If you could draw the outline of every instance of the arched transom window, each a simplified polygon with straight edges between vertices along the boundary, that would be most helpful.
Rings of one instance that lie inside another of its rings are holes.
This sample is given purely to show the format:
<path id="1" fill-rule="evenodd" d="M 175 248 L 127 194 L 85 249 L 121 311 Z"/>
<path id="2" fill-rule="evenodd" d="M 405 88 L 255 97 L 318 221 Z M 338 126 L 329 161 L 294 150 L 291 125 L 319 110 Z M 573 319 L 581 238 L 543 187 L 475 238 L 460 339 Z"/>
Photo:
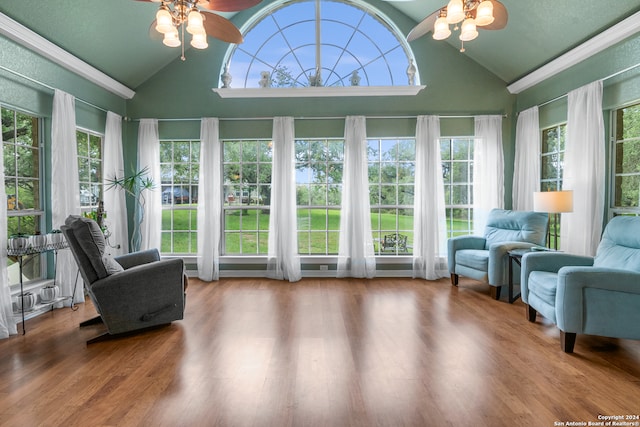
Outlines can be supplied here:
<path id="1" fill-rule="evenodd" d="M 379 12 L 362 1 L 299 0 L 273 3 L 243 27 L 244 43 L 232 46 L 227 54 L 225 70 L 232 78 L 231 82 L 222 78 L 222 87 L 256 88 L 261 87 L 352 86 L 390 86 L 419 84 L 411 50 L 399 30 Z"/>

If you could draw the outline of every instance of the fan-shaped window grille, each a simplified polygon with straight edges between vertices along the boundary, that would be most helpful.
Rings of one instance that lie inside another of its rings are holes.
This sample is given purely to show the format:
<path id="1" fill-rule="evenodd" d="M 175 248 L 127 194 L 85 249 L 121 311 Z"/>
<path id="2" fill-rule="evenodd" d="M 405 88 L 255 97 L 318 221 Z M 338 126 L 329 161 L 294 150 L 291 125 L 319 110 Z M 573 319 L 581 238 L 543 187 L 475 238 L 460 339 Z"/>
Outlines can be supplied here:
<path id="1" fill-rule="evenodd" d="M 223 72 L 228 72 L 232 79 L 231 83 L 223 77 L 221 87 L 241 87 L 245 88 L 274 87 L 341 86 L 390 86 L 419 84 L 419 77 L 415 68 L 412 53 L 404 38 L 391 21 L 362 1 L 301 0 L 277 2 L 267 7 L 243 28 L 244 43 L 230 47 Z"/>

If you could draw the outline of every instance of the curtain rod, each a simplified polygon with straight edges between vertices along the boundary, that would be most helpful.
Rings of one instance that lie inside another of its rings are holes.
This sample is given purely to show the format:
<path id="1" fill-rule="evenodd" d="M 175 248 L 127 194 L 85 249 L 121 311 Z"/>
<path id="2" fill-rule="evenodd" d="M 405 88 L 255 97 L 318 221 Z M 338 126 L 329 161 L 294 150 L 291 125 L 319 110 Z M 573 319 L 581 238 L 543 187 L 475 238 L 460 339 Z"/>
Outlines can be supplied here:
<path id="1" fill-rule="evenodd" d="M 36 84 L 48 89 L 52 91 L 56 91 L 56 88 L 32 78 L 0 65 L 0 69 L 8 72 L 14 75 L 22 78 Z M 80 102 L 91 107 L 104 112 L 108 112 L 108 110 L 102 108 L 80 98 L 74 96 L 75 100 Z"/>
<path id="2" fill-rule="evenodd" d="M 601 79 L 600 80 L 604 82 L 605 81 L 612 78 L 631 70 L 636 69 L 634 68 L 640 67 L 640 63 L 635 64 L 624 69 L 618 71 L 612 74 Z M 538 107 L 541 107 L 559 100 L 564 98 L 568 96 L 568 93 L 567 93 L 554 98 L 550 100 L 544 102 L 540 104 L 538 104 Z"/>
<path id="3" fill-rule="evenodd" d="M 346 116 L 309 117 L 308 117 L 301 116 L 293 118 L 296 120 L 343 120 Z M 221 121 L 250 121 L 271 120 L 275 117 L 255 117 L 251 118 L 217 118 Z M 415 119 L 419 116 L 364 116 L 368 119 Z M 200 121 L 202 118 L 167 118 L 163 119 L 156 119 L 160 122 L 177 122 Z M 435 115 L 442 119 L 453 119 L 474 118 L 480 115 Z M 143 119 L 137 118 L 138 119 L 126 118 L 124 120 L 138 122 Z M 502 118 L 507 118 L 508 114 L 502 114 Z"/>

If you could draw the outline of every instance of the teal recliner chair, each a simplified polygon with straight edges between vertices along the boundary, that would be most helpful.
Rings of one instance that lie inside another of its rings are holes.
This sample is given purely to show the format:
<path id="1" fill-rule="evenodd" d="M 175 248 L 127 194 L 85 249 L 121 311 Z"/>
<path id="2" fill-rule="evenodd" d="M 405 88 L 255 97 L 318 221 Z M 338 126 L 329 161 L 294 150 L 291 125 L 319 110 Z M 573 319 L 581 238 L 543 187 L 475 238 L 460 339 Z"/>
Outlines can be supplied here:
<path id="1" fill-rule="evenodd" d="M 488 216 L 484 236 L 458 236 L 448 240 L 448 265 L 451 276 L 452 285 L 458 286 L 458 276 L 461 275 L 490 284 L 492 298 L 499 299 L 501 287 L 508 284 L 509 251 L 513 249 L 545 245 L 548 225 L 548 215 L 544 213 L 525 211 L 515 211 L 499 209 L 493 209 Z M 519 282 L 519 272 L 516 267 L 514 274 L 515 282 Z"/>
<path id="2" fill-rule="evenodd" d="M 632 339 L 640 339 L 640 217 L 628 217 L 620 216 L 612 219 L 606 227 L 594 258 L 563 253 L 528 253 L 523 256 L 521 273 L 522 299 L 527 306 L 527 314 L 529 322 L 535 322 L 538 312 L 557 325 L 561 333 L 561 349 L 572 354 L 577 334 L 583 334 Z"/>

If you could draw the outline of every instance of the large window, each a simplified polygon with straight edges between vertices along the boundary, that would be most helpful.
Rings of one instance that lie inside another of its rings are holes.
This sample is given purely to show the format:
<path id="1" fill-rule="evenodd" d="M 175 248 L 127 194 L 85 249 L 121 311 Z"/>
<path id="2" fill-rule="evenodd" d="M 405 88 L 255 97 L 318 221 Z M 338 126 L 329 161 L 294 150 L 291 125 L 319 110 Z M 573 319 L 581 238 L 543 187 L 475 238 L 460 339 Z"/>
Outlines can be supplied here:
<path id="1" fill-rule="evenodd" d="M 415 162 L 415 140 L 393 139 L 369 139 L 368 143 L 369 179 L 369 189 L 371 209 L 371 222 L 376 253 L 394 255 L 411 253 L 413 245 L 413 217 Z"/>
<path id="2" fill-rule="evenodd" d="M 613 178 L 612 207 L 615 214 L 632 214 L 636 215 L 640 213 L 640 104 L 636 104 L 615 111 L 615 140 Z"/>
<path id="3" fill-rule="evenodd" d="M 6 108 L 0 108 L 1 112 L 4 169 L 5 177 L 5 189 L 7 196 L 7 209 L 8 237 L 19 234 L 31 235 L 46 232 L 43 228 L 43 207 L 41 201 L 41 192 L 40 169 L 41 153 L 39 145 L 39 121 L 36 117 Z M 28 281 L 43 278 L 42 257 L 38 256 L 24 266 L 23 274 Z M 17 260 L 9 257 L 8 263 L 10 284 L 19 283 L 19 274 Z"/>
<path id="4" fill-rule="evenodd" d="M 268 251 L 269 210 L 271 190 L 272 150 L 272 142 L 268 140 L 229 140 L 223 142 L 223 151 L 224 243 L 223 253 L 227 255 L 266 255 Z"/>
<path id="5" fill-rule="evenodd" d="M 83 212 L 94 210 L 98 207 L 98 202 L 102 200 L 103 196 L 102 171 L 103 171 L 102 162 L 102 136 L 92 132 L 78 129 L 76 132 L 80 194 L 80 204 Z"/>
<path id="6" fill-rule="evenodd" d="M 200 141 L 160 141 L 161 192 L 163 210 L 162 211 L 162 234 L 161 253 L 166 254 L 197 254 L 197 209 L 199 170 Z"/>
<path id="7" fill-rule="evenodd" d="M 441 155 L 445 200 L 447 227 L 447 233 L 448 237 L 473 234 L 473 161 L 474 151 L 473 138 L 468 137 L 460 138 L 441 138 Z"/>
<path id="8" fill-rule="evenodd" d="M 343 140 L 313 139 L 315 140 L 299 140 L 295 142 L 296 165 L 298 246 L 300 254 L 309 255 L 326 255 L 338 253 L 341 199 L 344 146 Z"/>
<path id="9" fill-rule="evenodd" d="M 560 124 L 542 131 L 541 145 L 541 191 L 558 191 L 563 189 L 564 156 L 565 152 L 566 132 L 566 124 Z M 551 241 L 549 243 L 550 247 L 560 247 L 560 223 L 556 221 L 556 216 L 551 214 L 549 224 Z"/>
<path id="10" fill-rule="evenodd" d="M 542 130 L 541 167 L 541 191 L 553 191 L 562 190 L 562 183 L 564 162 L 564 158 L 566 135 L 566 123 Z"/>
<path id="11" fill-rule="evenodd" d="M 229 72 L 233 78 L 232 86 L 247 88 L 265 86 L 282 87 L 327 86 L 382 86 L 407 85 L 409 80 L 407 68 L 412 65 L 411 75 L 415 74 L 409 47 L 403 34 L 367 3 L 359 1 L 347 2 L 323 0 L 276 1 L 263 10 L 261 16 L 244 29 L 244 44 L 233 46 L 228 58 Z"/>

